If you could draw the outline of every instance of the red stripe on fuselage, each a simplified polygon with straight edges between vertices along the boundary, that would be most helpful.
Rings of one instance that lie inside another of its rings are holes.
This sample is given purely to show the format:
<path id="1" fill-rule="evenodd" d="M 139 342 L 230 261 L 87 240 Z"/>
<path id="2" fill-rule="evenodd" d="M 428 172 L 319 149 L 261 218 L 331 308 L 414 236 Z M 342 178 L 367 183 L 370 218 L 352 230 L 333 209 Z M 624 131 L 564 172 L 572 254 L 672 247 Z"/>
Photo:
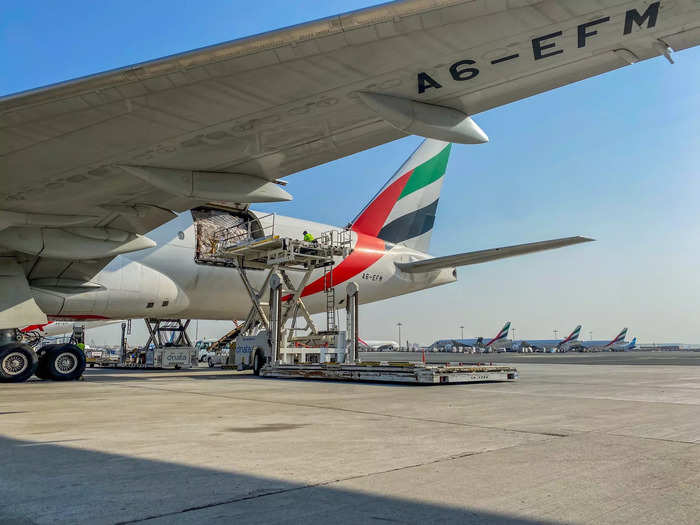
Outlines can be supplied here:
<path id="1" fill-rule="evenodd" d="M 376 237 L 379 232 L 384 225 L 390 213 L 402 192 L 413 171 L 412 169 L 395 181 L 380 193 L 367 207 L 352 225 L 351 228 L 354 231 Z"/>
<path id="2" fill-rule="evenodd" d="M 49 316 L 51 320 L 47 323 L 30 325 L 19 330 L 24 333 L 39 330 L 43 331 L 44 327 L 54 324 L 57 320 L 62 322 L 77 321 L 86 321 L 109 320 L 109 317 L 98 315 L 86 314 L 88 315 L 69 315 L 65 316 L 59 315 L 53 315 Z"/>
<path id="3" fill-rule="evenodd" d="M 24 328 L 20 329 L 21 332 L 26 333 L 31 332 L 36 330 L 40 330 L 43 331 L 44 327 L 45 327 L 53 323 L 53 321 L 49 321 L 49 322 L 41 324 L 36 324 L 30 325 Z"/>
<path id="4" fill-rule="evenodd" d="M 361 233 L 357 233 L 358 239 L 352 253 L 333 269 L 332 274 L 332 285 L 336 286 L 358 275 L 380 259 L 386 253 L 385 244 L 381 239 Z M 325 290 L 324 277 L 321 277 L 305 287 L 302 293 L 302 297 L 314 294 Z M 282 298 L 286 301 L 290 299 L 292 295 L 288 295 Z"/>

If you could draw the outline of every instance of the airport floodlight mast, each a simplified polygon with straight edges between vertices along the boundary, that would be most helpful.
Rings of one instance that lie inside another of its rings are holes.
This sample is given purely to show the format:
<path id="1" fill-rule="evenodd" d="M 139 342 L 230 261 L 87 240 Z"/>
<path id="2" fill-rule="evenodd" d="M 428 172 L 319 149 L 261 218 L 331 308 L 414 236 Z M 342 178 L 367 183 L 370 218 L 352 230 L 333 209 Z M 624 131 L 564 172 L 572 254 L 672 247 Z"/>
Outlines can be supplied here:
<path id="1" fill-rule="evenodd" d="M 558 332 L 560 332 L 556 329 L 553 330 L 554 336 L 555 337 L 553 338 L 558 339 Z"/>
<path id="2" fill-rule="evenodd" d="M 397 323 L 398 331 L 398 336 L 399 350 L 401 350 L 401 331 L 402 323 L 400 322 Z"/>
<path id="3" fill-rule="evenodd" d="M 592 340 L 593 338 L 592 335 L 592 331 L 589 331 L 589 340 L 593 341 Z"/>
<path id="4" fill-rule="evenodd" d="M 513 340 L 516 340 L 516 328 L 511 327 L 512 333 L 513 334 L 512 337 Z"/>
<path id="5" fill-rule="evenodd" d="M 464 339 L 464 326 L 462 325 L 460 326 L 461 334 L 461 339 Z"/>

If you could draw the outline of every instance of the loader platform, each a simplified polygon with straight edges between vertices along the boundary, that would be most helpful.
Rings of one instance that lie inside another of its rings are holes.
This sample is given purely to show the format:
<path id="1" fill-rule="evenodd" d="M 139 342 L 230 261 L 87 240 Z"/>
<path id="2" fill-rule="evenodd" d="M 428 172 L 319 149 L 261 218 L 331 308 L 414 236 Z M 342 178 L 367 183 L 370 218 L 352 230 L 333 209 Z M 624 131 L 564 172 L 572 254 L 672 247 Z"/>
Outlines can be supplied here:
<path id="1" fill-rule="evenodd" d="M 518 377 L 518 372 L 514 367 L 497 365 L 435 365 L 419 363 L 397 362 L 363 362 L 351 364 L 319 363 L 285 364 L 269 364 L 263 367 L 260 374 L 262 377 L 281 378 L 379 382 L 413 384 L 443 384 L 515 381 Z"/>

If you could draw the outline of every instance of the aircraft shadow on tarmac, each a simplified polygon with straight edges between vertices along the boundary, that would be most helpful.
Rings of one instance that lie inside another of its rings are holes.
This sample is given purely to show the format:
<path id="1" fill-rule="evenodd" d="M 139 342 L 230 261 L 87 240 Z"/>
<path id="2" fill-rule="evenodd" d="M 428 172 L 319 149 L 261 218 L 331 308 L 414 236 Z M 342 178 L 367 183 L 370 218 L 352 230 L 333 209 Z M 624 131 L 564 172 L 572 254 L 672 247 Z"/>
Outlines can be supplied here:
<path id="1" fill-rule="evenodd" d="M 288 522 L 323 523 L 397 522 L 402 523 L 497 523 L 509 525 L 533 525 L 537 523 L 554 523 L 486 512 L 471 508 L 457 508 L 423 502 L 421 492 L 408 500 L 332 487 L 338 480 L 312 485 L 133 457 L 72 448 L 57 442 L 34 442 L 0 437 L 0 491 L 0 523 L 137 523 L 145 520 L 149 523 L 232 523 Z M 476 496 L 465 494 L 465 498 Z"/>

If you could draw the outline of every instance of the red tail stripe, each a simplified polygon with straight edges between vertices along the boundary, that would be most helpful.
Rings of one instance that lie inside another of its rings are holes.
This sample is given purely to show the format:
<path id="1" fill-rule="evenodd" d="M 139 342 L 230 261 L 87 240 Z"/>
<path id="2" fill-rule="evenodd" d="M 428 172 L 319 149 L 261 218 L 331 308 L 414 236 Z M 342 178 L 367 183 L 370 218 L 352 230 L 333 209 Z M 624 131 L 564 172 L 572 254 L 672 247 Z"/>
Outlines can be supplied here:
<path id="1" fill-rule="evenodd" d="M 411 176 L 414 170 L 411 170 L 395 181 L 381 192 L 367 207 L 352 225 L 352 230 L 376 237 L 381 229 Z"/>

